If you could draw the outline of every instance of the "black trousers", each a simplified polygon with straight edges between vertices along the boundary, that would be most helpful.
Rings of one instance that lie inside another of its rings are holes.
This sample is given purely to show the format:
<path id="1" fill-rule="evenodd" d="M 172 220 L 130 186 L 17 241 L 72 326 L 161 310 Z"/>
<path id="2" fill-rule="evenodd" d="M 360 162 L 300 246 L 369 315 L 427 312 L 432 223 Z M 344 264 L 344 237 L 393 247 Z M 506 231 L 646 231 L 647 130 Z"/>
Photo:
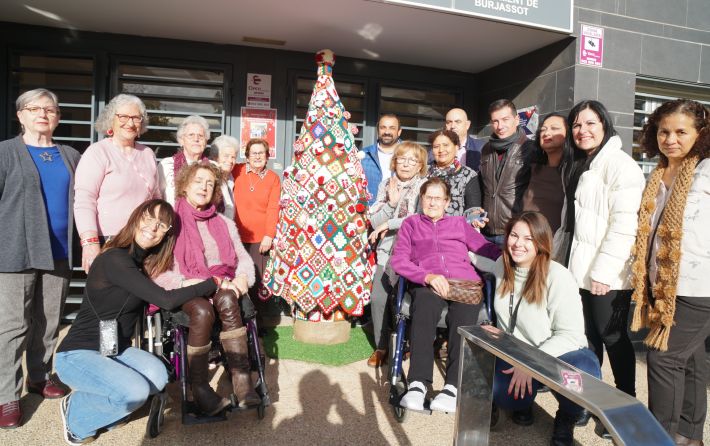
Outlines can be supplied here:
<path id="1" fill-rule="evenodd" d="M 707 408 L 706 387 L 708 376 L 708 366 L 705 347 L 705 340 L 710 334 L 710 297 L 683 297 L 676 297 L 675 325 L 671 328 L 667 351 L 649 350 L 647 357 L 647 372 L 649 391 L 649 409 L 671 436 L 677 433 L 691 439 L 702 440 Z"/>
<path id="2" fill-rule="evenodd" d="M 448 305 L 447 323 L 448 329 L 448 350 L 445 383 L 457 386 L 461 338 L 457 331 L 458 326 L 475 325 L 482 304 L 472 305 L 444 300 L 427 287 L 417 287 L 412 289 L 411 326 L 411 338 L 410 342 L 411 360 L 409 375 L 409 382 L 420 381 L 426 384 L 432 383 L 434 356 L 434 347 L 437 325 L 444 307 Z"/>
<path id="3" fill-rule="evenodd" d="M 597 356 L 601 365 L 603 361 L 603 352 L 606 347 L 617 389 L 635 397 L 635 370 L 636 364 L 634 350 L 628 332 L 628 317 L 632 290 L 610 290 L 606 295 L 592 295 L 590 291 L 579 289 L 582 298 L 585 323 L 585 333 L 589 343 L 589 347 Z"/>

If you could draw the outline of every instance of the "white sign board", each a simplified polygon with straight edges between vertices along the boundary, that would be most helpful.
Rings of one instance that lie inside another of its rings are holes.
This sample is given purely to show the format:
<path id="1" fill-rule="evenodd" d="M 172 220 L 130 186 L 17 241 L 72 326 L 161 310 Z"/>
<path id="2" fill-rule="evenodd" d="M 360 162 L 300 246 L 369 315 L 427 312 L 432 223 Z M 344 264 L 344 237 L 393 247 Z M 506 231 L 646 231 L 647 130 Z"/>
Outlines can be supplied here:
<path id="1" fill-rule="evenodd" d="M 252 73 L 248 73 L 247 76 L 246 99 L 246 106 L 254 108 L 270 108 L 271 104 L 271 75 Z"/>

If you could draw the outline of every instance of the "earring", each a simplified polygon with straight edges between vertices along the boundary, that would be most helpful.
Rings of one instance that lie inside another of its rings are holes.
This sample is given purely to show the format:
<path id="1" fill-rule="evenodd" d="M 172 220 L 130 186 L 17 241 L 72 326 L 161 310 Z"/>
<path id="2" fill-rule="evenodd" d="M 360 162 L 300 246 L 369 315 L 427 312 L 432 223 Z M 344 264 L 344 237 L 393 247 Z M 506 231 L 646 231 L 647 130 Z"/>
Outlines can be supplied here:
<path id="1" fill-rule="evenodd" d="M 106 132 L 108 136 L 113 136 L 114 133 L 113 129 L 108 129 L 107 132 Z"/>

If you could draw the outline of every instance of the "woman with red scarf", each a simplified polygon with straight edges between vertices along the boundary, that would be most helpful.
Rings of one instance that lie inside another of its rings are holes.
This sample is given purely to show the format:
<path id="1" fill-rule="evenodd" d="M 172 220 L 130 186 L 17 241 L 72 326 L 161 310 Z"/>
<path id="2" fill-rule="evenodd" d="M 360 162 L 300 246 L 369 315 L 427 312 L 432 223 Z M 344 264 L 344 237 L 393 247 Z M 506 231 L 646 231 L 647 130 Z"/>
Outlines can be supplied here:
<path id="1" fill-rule="evenodd" d="M 221 199 L 220 187 L 221 173 L 216 166 L 199 162 L 188 165 L 181 170 L 175 181 L 176 193 L 175 211 L 179 222 L 172 270 L 155 277 L 155 282 L 167 289 L 189 286 L 210 277 L 216 277 L 220 283 L 220 288 L 211 300 L 194 299 L 182 305 L 182 310 L 188 314 L 190 320 L 187 351 L 190 382 L 194 401 L 205 414 L 215 415 L 228 406 L 229 400 L 220 396 L 210 387 L 208 377 L 208 355 L 211 348 L 210 337 L 216 314 L 222 322 L 220 338 L 231 374 L 234 392 L 241 407 L 258 404 L 260 400 L 251 381 L 245 328 L 240 307 L 240 298 L 243 305 L 249 299 L 246 293 L 255 280 L 253 262 L 241 243 L 236 224 L 216 211 L 216 205 Z"/>

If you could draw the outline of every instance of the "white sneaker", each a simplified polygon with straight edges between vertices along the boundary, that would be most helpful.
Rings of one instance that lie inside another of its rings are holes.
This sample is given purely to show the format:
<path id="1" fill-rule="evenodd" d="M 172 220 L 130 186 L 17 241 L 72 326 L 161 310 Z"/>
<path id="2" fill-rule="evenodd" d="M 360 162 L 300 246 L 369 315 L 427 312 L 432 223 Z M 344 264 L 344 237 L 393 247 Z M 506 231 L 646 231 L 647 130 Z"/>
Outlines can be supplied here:
<path id="1" fill-rule="evenodd" d="M 426 388 L 422 382 L 415 381 L 409 384 L 407 393 L 400 399 L 400 406 L 408 409 L 420 411 L 424 411 L 424 403 L 426 391 Z"/>
<path id="2" fill-rule="evenodd" d="M 457 390 L 455 386 L 448 384 L 442 390 L 430 403 L 430 409 L 433 411 L 439 411 L 449 413 L 456 413 L 457 397 Z"/>

